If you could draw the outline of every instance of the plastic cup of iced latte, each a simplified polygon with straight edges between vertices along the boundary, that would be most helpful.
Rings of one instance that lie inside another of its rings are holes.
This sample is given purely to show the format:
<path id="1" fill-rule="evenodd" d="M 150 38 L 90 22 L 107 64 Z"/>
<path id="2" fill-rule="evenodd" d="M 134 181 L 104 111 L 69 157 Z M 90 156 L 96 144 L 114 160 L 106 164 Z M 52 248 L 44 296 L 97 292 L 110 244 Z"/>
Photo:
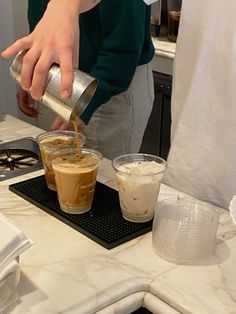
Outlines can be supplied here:
<path id="1" fill-rule="evenodd" d="M 54 175 L 49 159 L 49 154 L 59 148 L 74 147 L 78 145 L 76 141 L 76 136 L 74 131 L 57 130 L 53 131 L 45 132 L 39 135 L 36 139 L 39 145 L 42 163 L 44 168 L 46 182 L 49 189 L 56 191 L 56 187 L 55 182 Z M 85 142 L 85 136 L 79 132 L 79 146 L 81 150 Z"/>
<path id="2" fill-rule="evenodd" d="M 166 169 L 166 161 L 161 158 L 154 155 L 137 153 L 138 154 L 130 154 L 119 156 L 113 160 L 112 164 L 117 176 L 119 197 L 122 214 L 125 219 L 134 222 L 146 222 L 152 219 L 153 217 L 161 182 L 162 177 Z"/>
<path id="3" fill-rule="evenodd" d="M 73 214 L 81 214 L 90 210 L 92 204 L 96 181 L 98 167 L 102 159 L 102 155 L 97 151 L 89 149 L 83 149 L 79 154 L 77 148 L 65 148 L 63 149 L 59 149 L 51 153 L 49 157 L 54 172 L 57 191 L 58 198 L 60 205 L 62 211 Z"/>

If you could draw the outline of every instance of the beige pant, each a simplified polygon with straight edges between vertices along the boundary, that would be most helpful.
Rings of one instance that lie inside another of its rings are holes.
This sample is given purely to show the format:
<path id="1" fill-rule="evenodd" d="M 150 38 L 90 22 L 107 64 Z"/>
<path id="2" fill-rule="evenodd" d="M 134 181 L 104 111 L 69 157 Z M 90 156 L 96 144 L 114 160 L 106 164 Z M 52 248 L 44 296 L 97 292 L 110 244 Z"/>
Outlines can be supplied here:
<path id="1" fill-rule="evenodd" d="M 154 88 L 152 70 L 150 64 L 137 67 L 137 68 L 132 81 L 127 91 L 112 97 L 109 101 L 98 108 L 94 113 L 87 126 L 83 129 L 82 133 L 86 136 L 86 147 L 99 150 L 106 158 L 112 159 L 117 156 L 123 154 L 135 152 L 139 151 L 141 145 L 144 132 L 152 109 L 154 97 Z M 42 128 L 48 129 L 55 113 L 48 112 L 48 109 L 41 105 L 39 108 L 39 114 L 37 120 L 37 125 Z"/>

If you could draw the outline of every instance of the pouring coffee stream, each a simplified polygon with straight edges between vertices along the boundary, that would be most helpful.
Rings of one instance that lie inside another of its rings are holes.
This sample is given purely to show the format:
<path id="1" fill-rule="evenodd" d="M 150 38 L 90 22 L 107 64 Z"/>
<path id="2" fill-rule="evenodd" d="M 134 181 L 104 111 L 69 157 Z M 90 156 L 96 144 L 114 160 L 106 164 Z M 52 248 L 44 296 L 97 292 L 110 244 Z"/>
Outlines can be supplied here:
<path id="1" fill-rule="evenodd" d="M 80 156 L 78 127 L 77 129 L 76 119 L 80 117 L 86 108 L 94 94 L 97 87 L 98 81 L 86 73 L 76 69 L 72 70 L 74 75 L 71 96 L 66 99 L 61 97 L 60 92 L 61 75 L 60 66 L 53 64 L 49 71 L 46 82 L 44 93 L 40 99 L 40 103 L 52 110 L 56 113 L 60 115 L 64 120 L 71 123 L 74 127 L 76 135 L 76 143 L 78 148 L 79 156 Z M 26 51 L 20 51 L 16 56 L 10 68 L 10 74 L 20 85 L 21 77 L 21 73 L 24 55 Z M 28 92 L 30 93 L 30 89 Z"/>
<path id="2" fill-rule="evenodd" d="M 71 120 L 71 122 L 74 128 L 75 132 L 75 138 L 76 144 L 78 151 L 78 160 L 80 160 L 81 156 L 81 151 L 79 139 L 79 133 L 77 125 L 76 120 Z"/>

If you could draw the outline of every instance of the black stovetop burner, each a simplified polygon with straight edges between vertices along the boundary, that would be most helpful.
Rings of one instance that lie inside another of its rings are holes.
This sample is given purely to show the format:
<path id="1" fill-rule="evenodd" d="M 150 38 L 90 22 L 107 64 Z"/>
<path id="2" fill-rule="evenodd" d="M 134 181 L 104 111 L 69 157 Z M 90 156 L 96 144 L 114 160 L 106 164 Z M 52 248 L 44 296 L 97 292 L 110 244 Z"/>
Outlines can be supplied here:
<path id="1" fill-rule="evenodd" d="M 28 137 L 16 140 L 2 143 L 0 145 L 0 181 L 1 181 L 31 172 L 42 168 L 42 165 L 41 165 L 38 145 L 34 138 Z"/>

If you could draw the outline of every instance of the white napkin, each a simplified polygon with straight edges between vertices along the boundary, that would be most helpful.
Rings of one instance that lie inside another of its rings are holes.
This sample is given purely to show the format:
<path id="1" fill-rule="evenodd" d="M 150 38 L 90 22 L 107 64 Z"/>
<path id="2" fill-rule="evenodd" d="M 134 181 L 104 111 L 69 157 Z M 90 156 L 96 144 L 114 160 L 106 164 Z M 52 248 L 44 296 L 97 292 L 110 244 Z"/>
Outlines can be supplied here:
<path id="1" fill-rule="evenodd" d="M 0 273 L 0 286 L 1 288 L 1 283 L 2 283 L 4 279 L 12 273 L 17 273 L 19 270 L 19 265 L 17 261 L 15 260 L 12 261 L 5 266 Z"/>
<path id="2" fill-rule="evenodd" d="M 5 308 L 12 302 L 14 302 L 16 297 L 16 288 L 19 282 L 20 278 L 20 269 L 19 265 L 16 260 L 13 260 L 5 266 L 3 270 L 0 273 L 0 313 L 4 313 Z"/>
<path id="3" fill-rule="evenodd" d="M 1 277 L 1 273 L 4 272 L 4 268 L 18 256 L 27 249 L 33 244 L 32 240 L 28 237 L 20 230 L 10 222 L 7 218 L 0 214 L 0 279 Z"/>
<path id="4" fill-rule="evenodd" d="M 234 224 L 236 225 L 236 195 L 234 195 L 230 203 L 229 209 L 230 215 Z"/>

